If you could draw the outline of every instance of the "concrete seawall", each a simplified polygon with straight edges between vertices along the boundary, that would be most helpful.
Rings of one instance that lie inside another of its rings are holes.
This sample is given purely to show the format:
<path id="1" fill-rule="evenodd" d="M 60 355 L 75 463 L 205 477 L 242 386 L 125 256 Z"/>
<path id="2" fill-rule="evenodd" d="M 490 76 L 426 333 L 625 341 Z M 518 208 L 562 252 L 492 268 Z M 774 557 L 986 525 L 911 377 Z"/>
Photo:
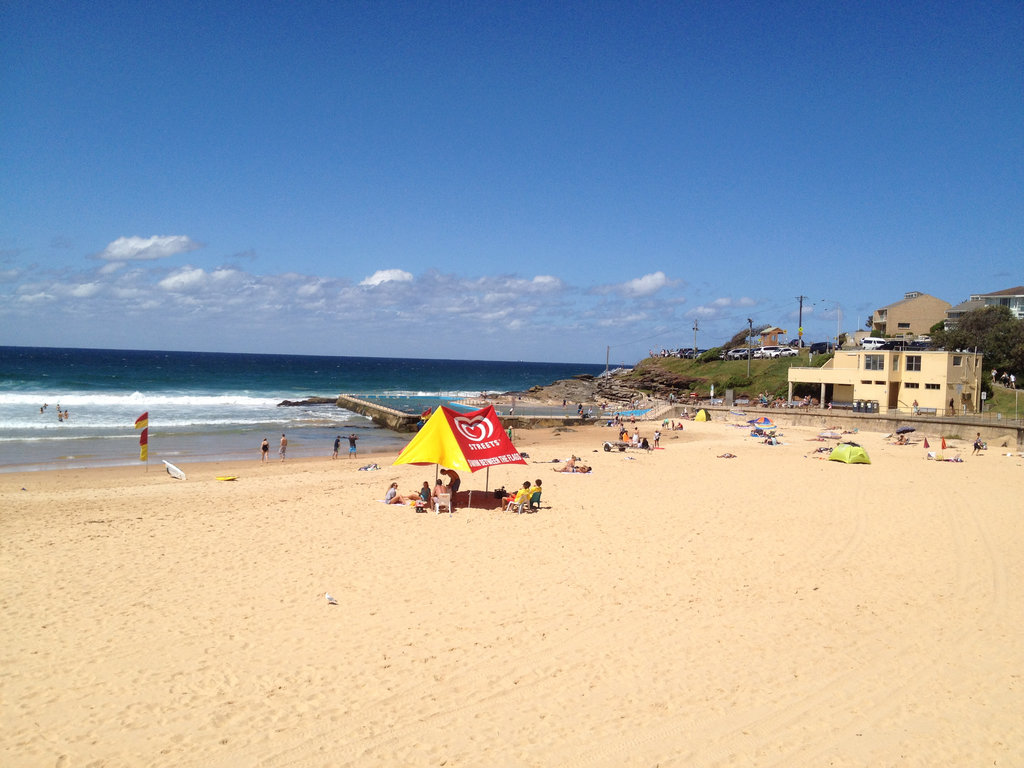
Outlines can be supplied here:
<path id="1" fill-rule="evenodd" d="M 405 413 L 382 405 L 348 395 L 339 395 L 336 402 L 337 406 L 370 418 L 374 423 L 397 432 L 416 432 L 416 425 L 419 420 L 419 415 Z"/>
<path id="2" fill-rule="evenodd" d="M 397 432 L 414 432 L 421 417 L 417 414 L 410 414 L 350 395 L 342 394 L 337 397 L 337 406 L 370 418 L 374 423 Z M 595 423 L 596 419 L 583 419 L 576 416 L 517 416 L 513 417 L 502 416 L 501 421 L 504 426 L 516 429 L 547 428 L 563 426 L 575 426 Z"/>

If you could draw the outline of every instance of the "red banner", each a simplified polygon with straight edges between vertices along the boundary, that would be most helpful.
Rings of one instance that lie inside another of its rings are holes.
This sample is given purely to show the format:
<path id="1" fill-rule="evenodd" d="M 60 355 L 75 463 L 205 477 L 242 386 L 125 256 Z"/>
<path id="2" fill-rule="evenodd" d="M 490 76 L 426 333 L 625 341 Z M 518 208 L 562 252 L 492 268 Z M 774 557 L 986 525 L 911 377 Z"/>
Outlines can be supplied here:
<path id="1" fill-rule="evenodd" d="M 526 463 L 504 431 L 492 405 L 480 410 L 465 414 L 461 414 L 446 408 L 442 410 L 472 472 L 490 466 L 512 463 Z"/>

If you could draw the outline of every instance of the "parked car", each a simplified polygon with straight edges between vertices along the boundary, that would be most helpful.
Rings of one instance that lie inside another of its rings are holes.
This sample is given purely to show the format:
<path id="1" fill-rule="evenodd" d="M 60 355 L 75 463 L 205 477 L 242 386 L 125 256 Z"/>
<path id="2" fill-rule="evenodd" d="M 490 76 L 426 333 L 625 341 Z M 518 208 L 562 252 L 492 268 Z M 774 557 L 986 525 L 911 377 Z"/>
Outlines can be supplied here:
<path id="1" fill-rule="evenodd" d="M 810 352 L 812 355 L 817 354 L 827 354 L 830 350 L 831 345 L 827 342 L 818 342 L 810 344 Z"/>
<path id="2" fill-rule="evenodd" d="M 739 347 L 729 350 L 726 354 L 726 359 L 734 360 L 745 359 L 747 358 L 749 350 L 745 347 Z"/>
<path id="3" fill-rule="evenodd" d="M 773 358 L 778 357 L 782 348 L 779 346 L 773 346 L 769 345 L 760 348 L 754 352 L 754 358 Z"/>
<path id="4" fill-rule="evenodd" d="M 795 357 L 799 354 L 798 350 L 791 347 L 782 347 L 779 351 L 777 357 Z"/>

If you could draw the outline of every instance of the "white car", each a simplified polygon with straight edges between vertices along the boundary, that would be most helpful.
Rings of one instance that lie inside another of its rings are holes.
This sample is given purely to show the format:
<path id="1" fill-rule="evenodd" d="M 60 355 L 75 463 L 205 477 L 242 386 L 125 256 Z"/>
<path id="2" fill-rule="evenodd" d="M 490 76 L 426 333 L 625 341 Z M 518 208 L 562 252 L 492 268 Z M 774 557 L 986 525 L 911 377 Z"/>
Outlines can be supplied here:
<path id="1" fill-rule="evenodd" d="M 754 358 L 774 358 L 779 356 L 782 348 L 778 346 L 765 346 L 754 351 Z"/>
<path id="2" fill-rule="evenodd" d="M 782 347 L 777 355 L 774 356 L 779 357 L 794 357 L 799 355 L 798 350 L 790 347 Z"/>

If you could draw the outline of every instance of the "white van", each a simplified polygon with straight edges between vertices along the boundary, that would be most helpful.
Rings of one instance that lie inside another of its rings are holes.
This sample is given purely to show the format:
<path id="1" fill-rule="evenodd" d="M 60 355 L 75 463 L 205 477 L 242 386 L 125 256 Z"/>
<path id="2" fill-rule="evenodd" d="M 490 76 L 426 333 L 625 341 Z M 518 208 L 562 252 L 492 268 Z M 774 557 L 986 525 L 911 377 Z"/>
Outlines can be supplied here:
<path id="1" fill-rule="evenodd" d="M 864 337 L 860 343 L 862 348 L 868 350 L 876 350 L 886 343 L 886 339 L 875 337 Z"/>

